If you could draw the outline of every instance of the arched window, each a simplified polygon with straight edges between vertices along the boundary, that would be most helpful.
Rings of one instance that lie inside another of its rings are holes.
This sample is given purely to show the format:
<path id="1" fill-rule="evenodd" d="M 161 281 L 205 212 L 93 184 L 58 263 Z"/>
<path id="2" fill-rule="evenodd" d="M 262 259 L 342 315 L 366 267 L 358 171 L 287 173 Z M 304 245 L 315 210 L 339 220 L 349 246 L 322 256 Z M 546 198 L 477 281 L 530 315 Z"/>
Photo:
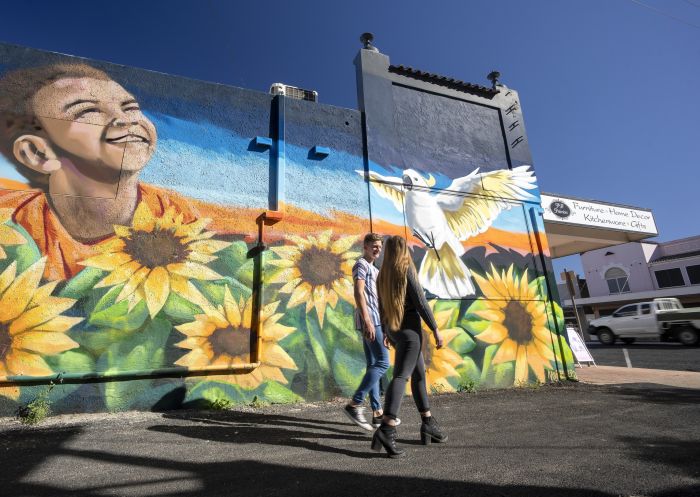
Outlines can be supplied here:
<path id="1" fill-rule="evenodd" d="M 609 291 L 612 294 L 617 294 L 626 292 L 630 292 L 627 273 L 623 269 L 616 267 L 608 269 L 605 273 L 605 279 L 608 285 Z"/>

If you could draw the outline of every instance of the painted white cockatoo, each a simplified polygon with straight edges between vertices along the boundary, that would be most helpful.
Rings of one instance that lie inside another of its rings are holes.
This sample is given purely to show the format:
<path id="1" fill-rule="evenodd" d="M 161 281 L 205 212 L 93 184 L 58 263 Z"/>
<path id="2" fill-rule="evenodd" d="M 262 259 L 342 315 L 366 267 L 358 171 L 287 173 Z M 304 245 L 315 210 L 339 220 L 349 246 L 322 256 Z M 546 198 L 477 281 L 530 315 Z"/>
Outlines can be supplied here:
<path id="1" fill-rule="evenodd" d="M 475 294 L 470 272 L 461 259 L 465 249 L 461 242 L 488 229 L 501 211 L 511 208 L 514 204 L 508 201 L 534 199 L 533 195 L 526 191 L 535 188 L 536 179 L 528 165 L 512 168 L 481 173 L 476 169 L 468 175 L 454 180 L 446 189 L 434 195 L 430 190 L 436 183 L 431 174 L 427 180 L 414 169 L 405 169 L 401 177 L 384 176 L 375 172 L 369 171 L 370 183 L 381 197 L 390 200 L 397 209 L 404 212 L 407 226 L 428 248 L 419 268 L 419 279 L 423 287 L 440 298 L 459 298 Z M 364 176 L 364 171 L 356 171 Z"/>

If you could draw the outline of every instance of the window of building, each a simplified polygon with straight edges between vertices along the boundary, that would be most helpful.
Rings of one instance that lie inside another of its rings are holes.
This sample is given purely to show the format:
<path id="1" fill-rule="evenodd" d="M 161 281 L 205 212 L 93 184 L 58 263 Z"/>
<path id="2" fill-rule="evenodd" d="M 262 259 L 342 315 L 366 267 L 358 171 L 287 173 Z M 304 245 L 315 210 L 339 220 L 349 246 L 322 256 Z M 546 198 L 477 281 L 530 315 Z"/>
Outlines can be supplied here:
<path id="1" fill-rule="evenodd" d="M 609 291 L 611 294 L 615 294 L 627 292 L 630 292 L 627 273 L 620 268 L 615 267 L 608 269 L 605 273 L 605 278 L 608 285 Z"/>
<path id="2" fill-rule="evenodd" d="M 687 266 L 686 269 L 691 286 L 695 284 L 700 284 L 700 265 L 695 265 L 691 266 Z"/>
<path id="3" fill-rule="evenodd" d="M 655 271 L 656 278 L 659 288 L 666 288 L 671 287 L 684 286 L 684 282 L 680 268 L 672 268 L 664 270 Z"/>
<path id="4" fill-rule="evenodd" d="M 637 304 L 631 304 L 622 307 L 618 309 L 613 313 L 613 317 L 618 317 L 633 316 L 637 315 Z"/>

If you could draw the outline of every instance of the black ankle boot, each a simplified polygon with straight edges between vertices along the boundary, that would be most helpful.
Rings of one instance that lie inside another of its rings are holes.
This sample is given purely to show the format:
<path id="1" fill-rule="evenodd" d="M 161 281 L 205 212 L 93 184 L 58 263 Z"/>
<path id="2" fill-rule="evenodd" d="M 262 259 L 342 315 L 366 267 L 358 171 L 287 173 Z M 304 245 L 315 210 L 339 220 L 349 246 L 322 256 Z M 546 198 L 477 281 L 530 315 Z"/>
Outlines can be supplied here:
<path id="1" fill-rule="evenodd" d="M 448 438 L 447 434 L 443 433 L 434 417 L 430 416 L 428 417 L 423 417 L 420 431 L 421 435 L 421 443 L 424 445 L 428 445 L 433 441 L 438 443 L 442 443 L 446 442 Z"/>
<path id="2" fill-rule="evenodd" d="M 405 456 L 404 450 L 397 447 L 396 444 L 396 430 L 393 426 L 382 424 L 375 432 L 372 441 L 371 449 L 377 452 L 380 452 L 383 446 L 386 451 L 389 458 L 400 458 Z"/>

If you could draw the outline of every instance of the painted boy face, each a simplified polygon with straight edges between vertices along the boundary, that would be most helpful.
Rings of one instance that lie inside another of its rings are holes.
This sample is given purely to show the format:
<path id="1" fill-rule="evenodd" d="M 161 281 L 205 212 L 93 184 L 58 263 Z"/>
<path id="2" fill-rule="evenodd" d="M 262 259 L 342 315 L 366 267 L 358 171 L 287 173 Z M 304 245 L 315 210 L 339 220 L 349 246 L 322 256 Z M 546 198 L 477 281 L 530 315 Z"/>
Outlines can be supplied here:
<path id="1" fill-rule="evenodd" d="M 143 113 L 134 97 L 114 81 L 89 78 L 65 78 L 43 87 L 34 96 L 32 102 L 33 110 L 53 145 L 55 153 L 61 158 L 69 159 L 80 172 L 95 179 L 108 178 L 122 171 L 139 171 L 147 164 L 154 152 L 157 139 L 155 127 Z"/>

